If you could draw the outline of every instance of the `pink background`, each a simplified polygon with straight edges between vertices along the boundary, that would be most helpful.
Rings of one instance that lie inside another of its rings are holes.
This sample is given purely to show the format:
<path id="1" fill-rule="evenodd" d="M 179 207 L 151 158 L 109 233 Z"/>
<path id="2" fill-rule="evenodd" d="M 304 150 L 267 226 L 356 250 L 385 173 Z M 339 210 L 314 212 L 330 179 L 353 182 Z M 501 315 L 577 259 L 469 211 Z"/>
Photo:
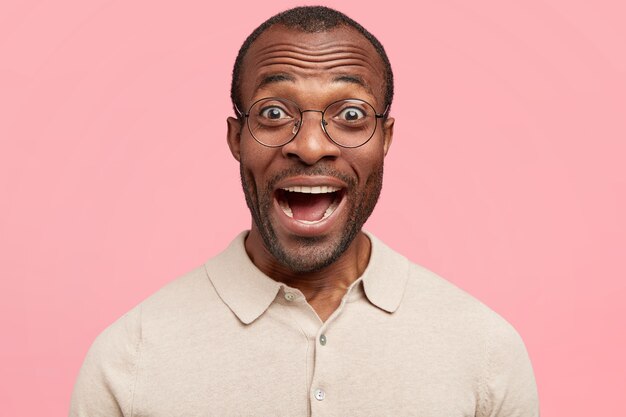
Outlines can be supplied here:
<path id="1" fill-rule="evenodd" d="M 626 293 L 626 178 L 623 160 L 626 153 L 626 12 L 623 1 L 524 0 L 515 2 L 481 1 L 364 2 L 360 0 L 326 3 L 348 13 L 378 36 L 387 49 L 396 73 L 395 140 L 388 157 L 383 196 L 367 227 L 397 250 L 466 289 L 508 319 L 522 334 L 534 364 L 543 416 L 626 415 L 626 345 L 625 341 Z M 66 415 L 73 382 L 89 345 L 103 328 L 168 281 L 198 265 L 222 249 L 234 235 L 250 224 L 240 187 L 237 166 L 226 148 L 226 117 L 232 114 L 228 97 L 231 67 L 238 47 L 248 33 L 265 18 L 296 3 L 279 0 L 255 3 L 194 1 L 13 1 L 0 4 L 0 335 L 0 416 Z"/>

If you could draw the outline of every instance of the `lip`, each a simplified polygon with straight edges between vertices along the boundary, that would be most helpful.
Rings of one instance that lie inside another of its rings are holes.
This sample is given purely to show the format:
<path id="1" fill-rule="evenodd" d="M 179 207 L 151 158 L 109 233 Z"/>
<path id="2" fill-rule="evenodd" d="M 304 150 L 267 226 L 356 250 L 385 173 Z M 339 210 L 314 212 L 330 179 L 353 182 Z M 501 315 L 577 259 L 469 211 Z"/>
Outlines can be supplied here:
<path id="1" fill-rule="evenodd" d="M 316 237 L 328 233 L 335 225 L 346 207 L 347 201 L 345 190 L 347 187 L 344 182 L 334 177 L 320 176 L 301 176 L 297 177 L 291 177 L 279 182 L 276 186 L 276 190 L 296 186 L 330 186 L 342 189 L 343 195 L 336 209 L 326 218 L 313 224 L 306 224 L 290 217 L 284 212 L 280 206 L 275 194 L 273 198 L 273 208 L 280 226 L 289 234 L 305 237 Z"/>
<path id="2" fill-rule="evenodd" d="M 327 176 L 297 176 L 295 177 L 290 177 L 280 181 L 276 185 L 274 192 L 278 189 L 286 188 L 294 186 L 330 186 L 344 189 L 347 188 L 347 184 L 339 179 L 335 177 Z"/>

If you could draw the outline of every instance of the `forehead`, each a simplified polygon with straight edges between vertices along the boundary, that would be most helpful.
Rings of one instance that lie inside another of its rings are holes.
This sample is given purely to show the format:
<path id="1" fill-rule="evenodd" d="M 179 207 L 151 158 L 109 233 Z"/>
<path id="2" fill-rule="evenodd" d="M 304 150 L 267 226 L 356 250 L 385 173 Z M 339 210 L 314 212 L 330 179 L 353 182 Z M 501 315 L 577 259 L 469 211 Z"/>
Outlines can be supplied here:
<path id="1" fill-rule="evenodd" d="M 241 96 L 244 101 L 251 99 L 261 90 L 266 89 L 267 85 L 284 85 L 286 89 L 307 86 L 325 86 L 329 91 L 336 87 L 349 85 L 363 89 L 377 102 L 382 103 L 385 85 L 385 74 L 383 62 L 373 45 L 359 31 L 347 26 L 341 26 L 328 31 L 309 33 L 277 24 L 264 32 L 251 46 L 244 58 L 240 81 L 241 89 Z"/>

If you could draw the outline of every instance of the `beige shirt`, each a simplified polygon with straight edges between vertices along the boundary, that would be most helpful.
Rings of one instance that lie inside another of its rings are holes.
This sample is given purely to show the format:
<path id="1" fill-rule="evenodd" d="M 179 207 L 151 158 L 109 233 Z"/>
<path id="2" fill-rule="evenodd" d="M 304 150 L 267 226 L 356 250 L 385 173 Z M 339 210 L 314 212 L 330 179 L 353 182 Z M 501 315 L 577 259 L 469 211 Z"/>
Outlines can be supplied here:
<path id="1" fill-rule="evenodd" d="M 371 235 L 372 253 L 366 272 L 348 290 L 340 306 L 326 322 L 322 322 L 298 290 L 273 281 L 254 266 L 244 250 L 245 233 L 240 234 L 225 251 L 201 267 L 167 285 L 107 328 L 96 340 L 87 355 L 73 392 L 70 416 L 149 416 L 153 417 L 194 416 L 333 416 L 337 417 L 402 416 L 445 417 L 478 416 L 539 416 L 537 394 L 532 370 L 522 339 L 506 321 L 470 296 L 429 271 L 408 261 Z"/>

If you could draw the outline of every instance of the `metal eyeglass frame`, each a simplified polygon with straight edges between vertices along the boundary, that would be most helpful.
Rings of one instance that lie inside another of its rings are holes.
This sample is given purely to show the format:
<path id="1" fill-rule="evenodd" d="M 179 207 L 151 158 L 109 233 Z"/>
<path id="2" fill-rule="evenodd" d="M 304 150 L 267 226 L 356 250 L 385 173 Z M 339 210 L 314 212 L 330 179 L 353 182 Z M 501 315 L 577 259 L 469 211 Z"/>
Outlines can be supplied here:
<path id="1" fill-rule="evenodd" d="M 249 107 L 246 113 L 241 112 L 236 105 L 234 107 L 239 117 L 245 118 L 248 130 L 256 142 L 264 146 L 272 148 L 278 148 L 286 145 L 295 139 L 301 129 L 303 117 L 303 113 L 310 112 L 317 112 L 322 114 L 321 125 L 323 131 L 330 141 L 339 146 L 345 148 L 357 148 L 362 146 L 369 142 L 374 135 L 376 131 L 378 123 L 378 119 L 386 117 L 389 108 L 388 104 L 383 113 L 376 113 L 376 109 L 368 102 L 364 100 L 356 98 L 347 98 L 335 101 L 329 104 L 322 110 L 309 109 L 301 110 L 297 103 L 291 100 L 280 97 L 264 97 L 252 103 Z M 353 146 L 346 146 L 335 141 L 331 136 L 326 129 L 327 122 L 324 117 L 326 110 L 337 103 L 350 100 L 355 100 L 366 104 L 374 110 L 375 120 L 375 125 L 370 136 L 361 144 Z M 293 104 L 300 114 L 300 122 L 297 127 L 296 131 L 290 139 L 279 145 L 269 145 L 259 140 L 253 133 L 249 123 L 250 110 L 258 103 L 265 100 L 277 100 L 287 102 Z"/>

